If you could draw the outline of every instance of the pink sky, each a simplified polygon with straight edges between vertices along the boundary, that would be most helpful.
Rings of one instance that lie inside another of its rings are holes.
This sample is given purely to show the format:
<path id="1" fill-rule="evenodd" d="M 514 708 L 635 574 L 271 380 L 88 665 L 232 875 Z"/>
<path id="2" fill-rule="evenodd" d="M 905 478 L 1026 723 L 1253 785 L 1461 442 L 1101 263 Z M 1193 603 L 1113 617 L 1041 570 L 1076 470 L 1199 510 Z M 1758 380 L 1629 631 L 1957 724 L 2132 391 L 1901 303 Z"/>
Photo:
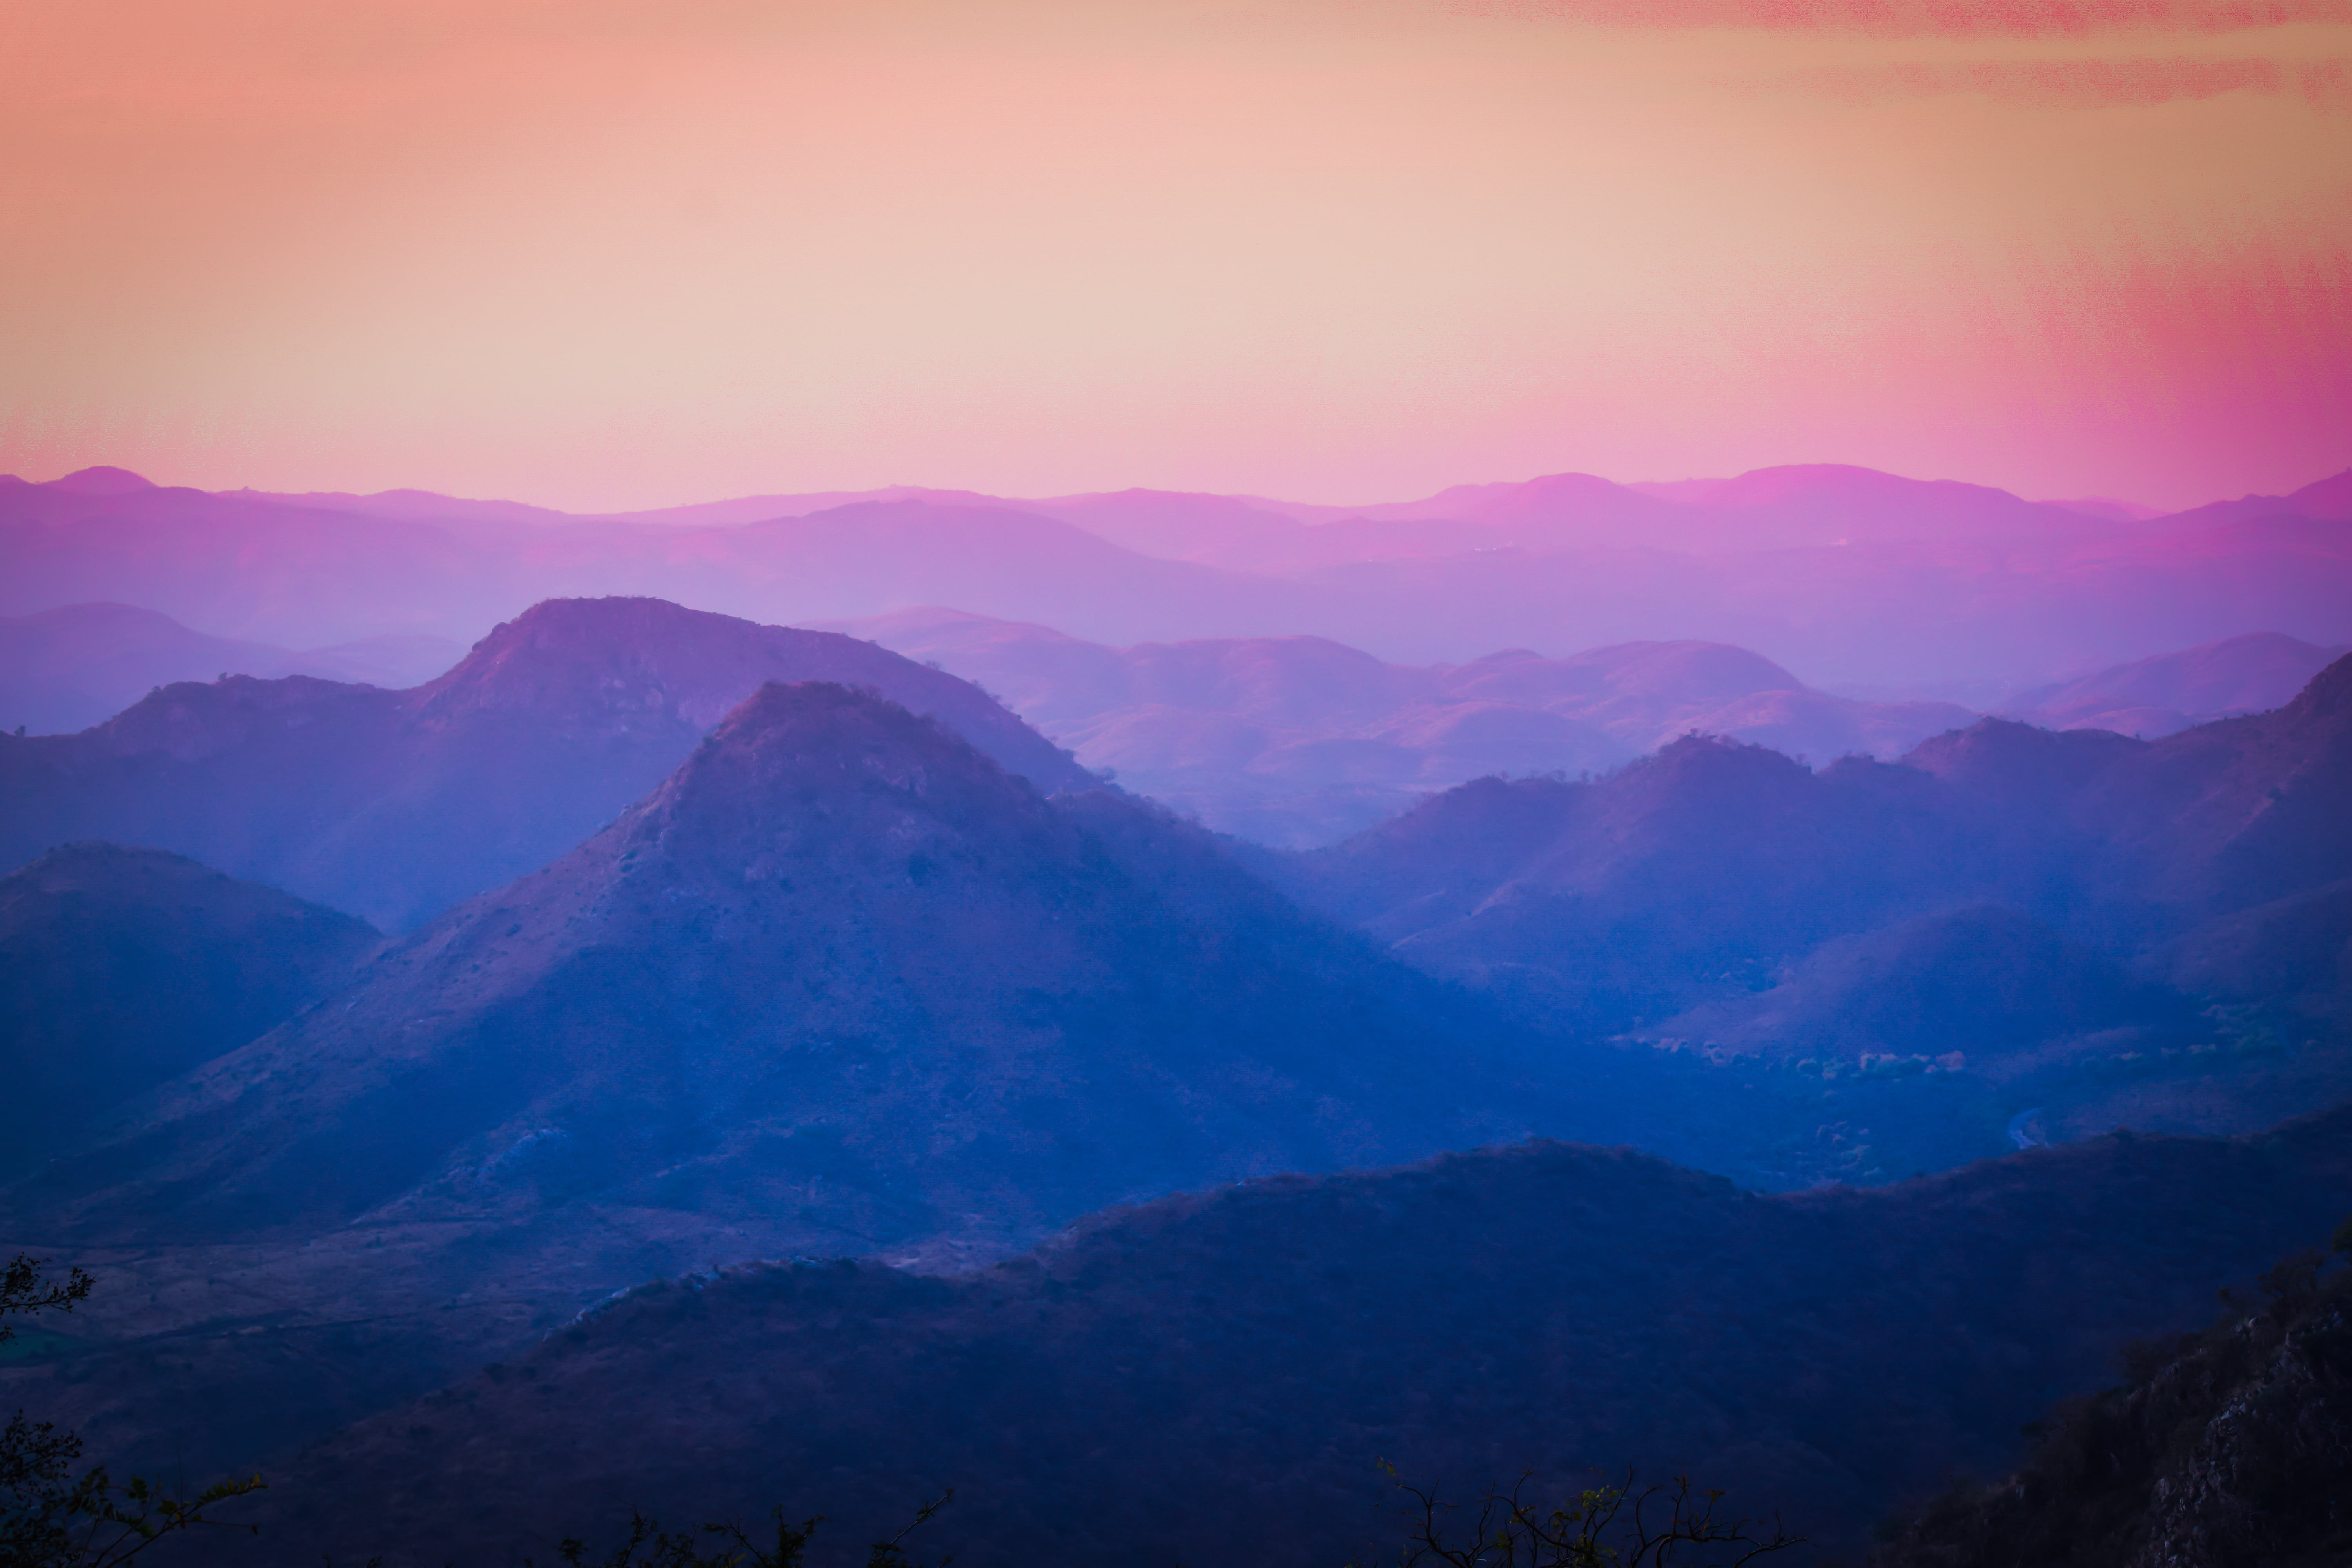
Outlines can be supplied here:
<path id="1" fill-rule="evenodd" d="M 2293 488 L 2352 462 L 2352 3 L 1927 5 L 1758 0 L 1223 3 L 1207 0 L 81 0 L 19 14 L 0 79 L 0 468 L 38 479 L 101 461 L 203 487 L 423 488 L 603 510 L 756 492 L 917 483 L 1034 495 L 1142 484 L 1355 502 L 1570 468 L 1640 480 L 1813 460 L 2168 505 Z"/>

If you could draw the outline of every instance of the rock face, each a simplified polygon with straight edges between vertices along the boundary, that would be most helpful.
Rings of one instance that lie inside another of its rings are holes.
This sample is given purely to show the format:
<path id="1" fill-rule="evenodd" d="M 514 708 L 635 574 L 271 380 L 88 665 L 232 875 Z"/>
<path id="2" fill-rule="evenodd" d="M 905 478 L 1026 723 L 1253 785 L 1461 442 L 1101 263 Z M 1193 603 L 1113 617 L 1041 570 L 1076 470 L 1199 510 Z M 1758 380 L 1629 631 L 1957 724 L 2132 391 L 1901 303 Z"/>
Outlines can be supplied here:
<path id="1" fill-rule="evenodd" d="M 41 1159 L 81 1122 L 268 1031 L 348 981 L 382 937 L 359 921 L 163 852 L 86 842 L 58 849 L 0 879 L 0 1173 L 14 1174 Z"/>
<path id="2" fill-rule="evenodd" d="M 2142 1342 L 2125 1352 L 2126 1384 L 2062 1404 L 2028 1429 L 2040 1435 L 2024 1468 L 1990 1487 L 1960 1482 L 1914 1513 L 1872 1568 L 1991 1568 L 2021 1563 L 2063 1568 L 2229 1568 L 2262 1564 L 2332 1564 L 2352 1560 L 2352 1457 L 2341 1436 L 2352 1418 L 2352 1270 L 2312 1249 L 2289 1258 L 2263 1277 L 2260 1300 L 2229 1300 L 2210 1331 Z M 2338 1252 L 2352 1250 L 2352 1226 L 2338 1231 Z"/>
<path id="3" fill-rule="evenodd" d="M 362 1423 L 271 1479 L 278 1555 L 386 1552 L 396 1564 L 523 1552 L 530 1539 L 615 1537 L 634 1503 L 671 1521 L 828 1512 L 843 1542 L 865 1542 L 947 1485 L 958 1497 L 920 1544 L 971 1563 L 1333 1563 L 1393 1547 L 1375 1461 L 1458 1499 L 1530 1468 L 1553 1489 L 1631 1464 L 1727 1489 L 1737 1511 L 1780 1510 L 1827 1555 L 1856 1551 L 1891 1500 L 1937 1484 L 1951 1467 L 2011 1464 L 2020 1424 L 2058 1394 L 2100 1386 L 2119 1340 L 2198 1321 L 2213 1294 L 2352 1203 L 2352 1121 L 2341 1111 L 2254 1142 L 2108 1137 L 1881 1190 L 1760 1197 L 1633 1152 L 1535 1142 L 1392 1171 L 1268 1180 L 1098 1216 L 1030 1257 L 954 1279 L 856 1264 L 755 1265 L 640 1289 L 505 1365 Z"/>
<path id="4" fill-rule="evenodd" d="M 16 1198 L 106 1234 L 161 1226 L 212 1236 L 387 1215 L 485 1216 L 591 1201 L 724 1215 L 799 1214 L 857 1248 L 951 1231 L 1019 1235 L 1119 1199 L 1278 1170 L 1393 1160 L 1527 1128 L 1544 1097 L 1531 1098 L 1482 1014 L 1295 908 L 1230 865 L 1201 833 L 1108 793 L 1048 799 L 936 722 L 849 688 L 765 685 L 728 717 L 671 778 L 568 857 L 464 906 L 383 953 L 337 1001 L 206 1067 L 127 1117 L 112 1140 L 53 1163 Z"/>
<path id="5" fill-rule="evenodd" d="M 58 843 L 92 837 L 166 847 L 400 930 L 560 856 L 667 775 L 720 717 L 764 680 L 832 679 L 868 687 L 948 724 L 987 755 L 1045 790 L 1092 787 L 1093 777 L 971 685 L 847 637 L 750 624 L 650 599 L 548 601 L 495 631 L 444 677 L 407 691 L 389 691 L 300 677 L 166 686 L 110 721 L 80 735 L 0 739 L 0 864 L 18 863 Z"/>

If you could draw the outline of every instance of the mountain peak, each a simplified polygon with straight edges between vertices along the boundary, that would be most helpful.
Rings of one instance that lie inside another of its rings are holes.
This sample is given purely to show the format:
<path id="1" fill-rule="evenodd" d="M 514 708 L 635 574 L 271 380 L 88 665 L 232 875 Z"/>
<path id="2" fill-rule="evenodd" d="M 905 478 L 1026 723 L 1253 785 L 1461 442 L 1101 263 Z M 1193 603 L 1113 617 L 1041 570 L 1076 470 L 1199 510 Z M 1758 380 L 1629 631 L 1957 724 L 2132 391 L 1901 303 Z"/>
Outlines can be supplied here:
<path id="1" fill-rule="evenodd" d="M 664 836 L 675 847 L 677 829 L 691 824 L 697 839 L 715 832 L 741 847 L 772 839 L 841 836 L 852 817 L 876 811 L 893 821 L 874 826 L 893 842 L 909 837 L 908 812 L 934 812 L 951 804 L 968 816 L 983 797 L 992 797 L 996 815 L 1021 816 L 1039 800 L 1035 792 L 947 730 L 871 690 L 824 680 L 792 683 L 766 681 L 726 717 L 669 782 L 645 804 L 646 815 L 665 820 Z"/>
<path id="2" fill-rule="evenodd" d="M 105 496 L 131 493 L 158 488 L 150 480 L 133 471 L 115 467 L 100 465 L 84 468 L 46 483 L 48 489 L 89 496 Z"/>

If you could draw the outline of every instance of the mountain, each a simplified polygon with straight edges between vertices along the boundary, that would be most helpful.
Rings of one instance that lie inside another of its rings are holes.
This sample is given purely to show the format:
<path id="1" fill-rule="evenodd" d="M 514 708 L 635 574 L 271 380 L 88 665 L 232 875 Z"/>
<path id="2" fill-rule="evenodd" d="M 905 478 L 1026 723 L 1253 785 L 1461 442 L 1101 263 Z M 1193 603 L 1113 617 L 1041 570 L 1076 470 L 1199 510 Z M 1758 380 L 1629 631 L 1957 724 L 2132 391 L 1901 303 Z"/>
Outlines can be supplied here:
<path id="1" fill-rule="evenodd" d="M 2346 470 L 2303 487 L 2284 496 L 2249 495 L 2234 500 L 2219 501 L 2176 515 L 2179 519 L 2201 522 L 2237 523 L 2263 521 L 2276 518 L 2295 518 L 2352 522 L 2352 469 Z"/>
<path id="2" fill-rule="evenodd" d="M 1491 781 L 1465 785 L 1344 844 L 1295 858 L 1292 883 L 1306 900 L 1388 942 L 1415 964 L 1488 988 L 1532 1017 L 1605 1031 L 1679 1012 L 1725 984 L 1744 991 L 1830 937 L 1868 930 L 1951 900 L 1990 896 L 2003 886 L 2001 868 L 1969 834 L 1931 778 L 1914 769 L 1847 757 L 1817 773 L 1763 747 L 1689 736 L 1611 775 L 1588 782 Z"/>
<path id="3" fill-rule="evenodd" d="M 104 844 L 75 844 L 0 878 L 0 968 L 11 977 L 0 998 L 0 1075 L 10 1087 L 0 1107 L 0 1170 L 16 1174 L 63 1142 L 68 1129 L 264 1033 L 345 984 L 382 938 L 364 923 L 265 887 L 236 880 L 174 855 Z"/>
<path id="4" fill-rule="evenodd" d="M 433 636 L 387 637 L 302 652 L 197 633 L 160 614 L 122 605 L 73 605 L 19 617 L 0 617 L 0 730 L 23 726 L 37 733 L 75 732 L 115 714 L 157 687 L 233 673 L 269 679 L 295 673 L 387 687 L 411 687 L 447 668 L 464 651 L 462 646 Z"/>
<path id="5" fill-rule="evenodd" d="M 131 1108 L 109 1138 L 49 1163 L 16 1200 L 89 1233 L 235 1235 L 394 1213 L 462 1219 L 590 1202 L 726 1216 L 797 1215 L 809 1227 L 886 1244 L 968 1229 L 1016 1234 L 1118 1199 L 1286 1168 L 1325 1168 L 1415 1154 L 1561 1114 L 1555 1085 L 1534 1084 L 1480 1015 L 1295 909 L 1229 864 L 1202 836 L 1107 792 L 1049 800 L 938 724 L 841 685 L 766 685 L 744 700 L 663 784 L 567 857 L 446 915 L 377 957 L 352 990 Z"/>
<path id="6" fill-rule="evenodd" d="M 2096 727 L 2155 739 L 2219 718 L 2268 710 L 2286 704 L 2322 669 L 2352 649 L 2345 647 L 2322 647 L 2275 633 L 2262 632 L 2118 666 L 2076 680 L 2021 692 L 2005 706 L 2010 715 L 2050 728 Z"/>
<path id="7" fill-rule="evenodd" d="M 1332 841 L 1402 810 L 1428 793 L 1489 774 L 1605 771 L 1692 730 L 1727 734 L 1824 758 L 1857 752 L 1893 755 L 1976 716 L 1950 704 L 1867 704 L 1811 690 L 1786 669 L 1743 649 L 1696 642 L 1624 644 L 1555 659 L 1513 649 L 1458 666 L 1402 667 L 1320 637 L 1205 639 L 1110 648 L 1036 626 L 928 607 L 831 625 L 976 680 L 1091 767 L 1223 831 L 1291 848 Z"/>
<path id="8" fill-rule="evenodd" d="M 997 760 L 1047 789 L 1093 787 L 1090 775 L 970 685 L 850 637 L 750 624 L 648 599 L 548 602 L 495 630 L 443 677 L 406 692 L 294 678 L 170 685 L 81 735 L 0 739 L 0 864 L 18 864 L 53 845 L 89 837 L 167 847 L 400 930 L 558 857 L 666 776 L 730 708 L 766 679 L 838 679 L 867 686 L 949 723 Z"/>
<path id="9" fill-rule="evenodd" d="M 2352 1121 L 2341 1111 L 2239 1142 L 2114 1136 L 1884 1189 L 1759 1197 L 1633 1152 L 1536 1142 L 1391 1171 L 1268 1179 L 1098 1215 L 1029 1256 L 958 1278 L 922 1277 L 856 1262 L 751 1265 L 643 1287 L 457 1386 L 369 1418 L 272 1476 L 268 1537 L 279 1556 L 384 1552 L 392 1564 L 516 1553 L 567 1534 L 605 1550 L 635 1505 L 672 1522 L 826 1512 L 844 1542 L 871 1540 L 948 1485 L 956 1500 L 915 1544 L 967 1563 L 1339 1562 L 1395 1543 L 1376 1462 L 1458 1500 L 1528 1471 L 1553 1495 L 1634 1463 L 1651 1477 L 1687 1472 L 1743 1514 L 1777 1509 L 1826 1556 L 1859 1548 L 1891 1501 L 1932 1488 L 1955 1466 L 1990 1469 L 2013 1462 L 2019 1426 L 2057 1396 L 2099 1387 L 2119 1342 L 2200 1321 L 2217 1284 L 2243 1279 L 2352 1205 Z"/>
<path id="10" fill-rule="evenodd" d="M 2352 542 L 2326 482 L 2247 512 L 2210 509 L 2143 521 L 2117 521 L 1978 487 L 1827 467 L 1756 470 L 1673 500 L 1580 474 L 1454 489 L 1418 502 L 1345 508 L 1136 490 L 1032 501 L 902 488 L 867 493 L 747 498 L 615 518 L 552 518 L 535 508 L 402 493 L 272 497 L 132 484 L 0 486 L 0 615 L 97 601 L 141 604 L 224 635 L 299 647 L 415 634 L 465 637 L 546 597 L 648 594 L 766 622 L 837 620 L 945 603 L 1118 647 L 1205 637 L 1319 637 L 1402 665 L 1450 664 L 1515 646 L 1545 652 L 1662 637 L 1758 648 L 1823 682 L 1989 702 L 2063 669 L 2097 668 L 2162 647 L 2271 629 L 2321 646 L 2352 640 Z"/>
<path id="11" fill-rule="evenodd" d="M 1995 900 L 2127 943 L 2172 936 L 2198 920 L 2321 887 L 2352 871 L 2352 658 L 2326 668 L 2286 707 L 2143 742 L 2095 729 L 2060 733 L 1995 719 L 1925 742 L 1895 766 L 1849 757 L 1815 773 L 1763 748 L 1688 738 L 1608 777 L 1580 784 L 1470 784 L 1343 844 L 1295 858 L 1292 875 L 1303 897 L 1447 973 L 1478 975 L 1559 1001 L 1607 995 L 1612 970 L 1698 980 L 1723 971 L 1759 975 L 1827 940 L 1967 902 Z M 1619 988 L 1616 1013 L 1645 1013 L 1660 999 Z M 1479 825 L 1500 816 L 1514 825 L 1500 840 Z"/>
<path id="12" fill-rule="evenodd" d="M 2002 1568 L 2011 1564 L 2328 1564 L 2352 1561 L 2352 1451 L 2336 1437 L 2352 1420 L 2352 1273 L 2313 1247 L 2289 1257 L 2261 1277 L 2259 1300 L 2224 1295 L 2222 1311 L 2209 1330 L 2143 1341 L 2124 1352 L 2125 1384 L 2060 1403 L 2025 1429 L 2037 1438 L 2023 1467 L 1990 1483 L 1961 1479 L 1902 1520 L 1870 1561 L 1873 1568 Z M 2336 1252 L 2352 1251 L 2352 1229 L 2338 1227 Z"/>
<path id="13" fill-rule="evenodd" d="M 2200 1038 L 2193 1009 L 2183 995 L 2136 978 L 2107 956 L 2015 910 L 1986 905 L 1945 912 L 1823 943 L 1768 991 L 1710 1003 L 1656 1026 L 1656 1035 L 1727 1052 L 1834 1058 L 1856 1066 L 1871 1056 L 1961 1057 L 1974 1070 L 2004 1072 L 2042 1047 L 2063 1048 L 2095 1036 L 2111 1051 L 2124 1034 L 2143 1049 Z"/>

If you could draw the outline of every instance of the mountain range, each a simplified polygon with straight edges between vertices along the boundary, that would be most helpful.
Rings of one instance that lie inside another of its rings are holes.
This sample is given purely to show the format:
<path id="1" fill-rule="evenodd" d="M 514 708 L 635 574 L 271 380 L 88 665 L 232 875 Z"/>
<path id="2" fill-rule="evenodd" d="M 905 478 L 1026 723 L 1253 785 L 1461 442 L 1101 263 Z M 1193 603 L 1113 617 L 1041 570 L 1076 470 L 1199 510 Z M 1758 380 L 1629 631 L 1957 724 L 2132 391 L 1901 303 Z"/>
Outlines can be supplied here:
<path id="1" fill-rule="evenodd" d="M 118 604 L 79 604 L 0 620 L 0 730 L 27 729 L 34 733 L 74 732 L 110 719 L 156 687 L 234 674 L 269 679 L 297 674 L 345 682 L 402 688 L 418 685 L 446 671 L 465 650 L 462 643 L 429 636 L 385 637 L 330 647 L 299 651 L 196 632 L 157 612 Z"/>
<path id="2" fill-rule="evenodd" d="M 1896 756 L 1929 736 L 1973 721 L 1974 712 L 1948 703 L 1864 703 L 1814 690 L 1771 661 L 1740 648 L 1698 642 L 1633 643 L 1548 659 L 1523 648 L 1493 653 L 1462 665 L 1418 668 L 1384 663 L 1358 650 L 1316 637 L 1203 639 L 1110 649 L 1039 626 L 930 608 L 829 625 L 976 681 L 1086 763 L 1220 830 L 1290 848 L 1328 842 L 1392 816 L 1431 792 L 1487 775 L 1609 771 L 1687 731 L 1728 734 L 1824 761 L 1849 752 Z"/>
<path id="3" fill-rule="evenodd" d="M 101 725 L 75 735 L 0 738 L 0 864 L 16 864 L 58 843 L 96 837 L 178 851 L 400 931 L 562 855 L 668 774 L 724 713 L 765 680 L 836 679 L 868 686 L 919 712 L 940 716 L 995 759 L 1046 789 L 1095 787 L 1093 776 L 970 685 L 850 637 L 743 623 L 651 600 L 547 603 L 495 630 L 438 679 L 399 692 L 295 676 L 271 680 L 240 677 L 163 687 Z"/>
<path id="4" fill-rule="evenodd" d="M 1207 637 L 1320 636 L 1396 663 L 1455 663 L 1516 646 L 1549 654 L 1663 636 L 1749 647 L 1824 685 L 1990 704 L 2020 688 L 2182 646 L 2269 629 L 2324 647 L 2352 639 L 2352 565 L 2341 479 L 2148 521 L 2096 515 L 1977 487 L 1819 466 L 1759 470 L 1669 499 L 1578 474 L 1448 491 L 1423 502 L 1344 509 L 1144 491 L 1036 501 L 901 489 L 858 496 L 761 497 L 617 519 L 415 495 L 279 497 L 156 487 L 118 469 L 0 487 L 0 553 L 12 563 L 0 615 L 103 600 L 145 605 L 217 635 L 300 647 L 392 635 L 466 638 L 548 596 L 653 595 L 767 622 L 831 621 L 942 603 L 1115 646 Z"/>
<path id="5" fill-rule="evenodd" d="M 0 1233 L 100 1274 L 101 1298 L 9 1350 L 0 1395 L 74 1424 L 113 1462 L 267 1463 L 275 1553 L 547 1556 L 562 1532 L 604 1540 L 636 1501 L 672 1519 L 825 1510 L 856 1539 L 947 1485 L 960 1560 L 1360 1561 L 1386 1530 L 1374 1460 L 1459 1494 L 1533 1466 L 1549 1487 L 1629 1462 L 1726 1487 L 1840 1552 L 1955 1468 L 2010 1468 L 2021 1420 L 2100 1382 L 2122 1338 L 2192 1326 L 2211 1292 L 2323 1232 L 2352 1198 L 2352 663 L 2294 614 L 2161 659 L 2099 625 L 2099 596 L 2178 545 L 2209 610 L 2273 570 L 2325 597 L 2335 489 L 2169 521 L 1835 469 L 1639 489 L 1572 476 L 1338 516 L 1249 499 L 1118 495 L 1030 504 L 919 491 L 600 521 L 424 496 L 202 497 L 105 470 L 0 491 L 0 542 L 89 601 L 164 603 L 107 580 L 325 626 L 362 599 L 420 636 L 506 594 L 663 577 L 715 604 L 802 595 L 891 647 L 636 597 L 551 599 L 511 612 L 439 677 L 407 689 L 292 674 L 165 682 L 78 734 L 0 735 L 0 920 L 16 1138 L 0 1181 Z M 1509 616 L 1567 582 L 1634 617 L 1629 584 L 1823 583 L 1868 554 L 1843 616 L 1911 613 L 1979 572 L 1966 616 L 2000 618 L 2087 560 L 2081 647 L 2134 656 L 2103 673 L 2028 626 L 2021 720 L 1832 694 L 1717 637 L 1612 644 L 1505 637 Z M 1299 606 L 1380 612 L 1409 641 L 1475 599 L 1505 584 L 1467 662 L 1328 635 Z M 16 623 L 27 648 L 106 646 L 102 607 Z M 109 679 L 176 653 L 150 620 Z"/>

